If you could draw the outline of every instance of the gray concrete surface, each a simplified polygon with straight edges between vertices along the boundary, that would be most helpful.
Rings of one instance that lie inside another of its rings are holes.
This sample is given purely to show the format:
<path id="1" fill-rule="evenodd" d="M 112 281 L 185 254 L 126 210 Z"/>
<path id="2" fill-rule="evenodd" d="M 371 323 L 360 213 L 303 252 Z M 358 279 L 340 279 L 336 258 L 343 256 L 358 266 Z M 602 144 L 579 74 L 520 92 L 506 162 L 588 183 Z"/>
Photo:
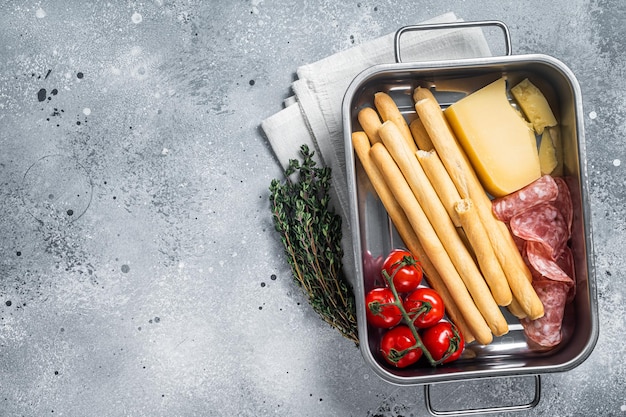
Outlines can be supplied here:
<path id="1" fill-rule="evenodd" d="M 561 59 L 575 72 L 583 91 L 596 251 L 600 338 L 590 358 L 575 370 L 543 376 L 541 402 L 534 410 L 517 414 L 537 416 L 626 416 L 626 349 L 623 341 L 626 328 L 624 243 L 626 236 L 625 150 L 626 94 L 626 5 L 622 0 L 518 1 L 311 1 L 259 0 L 228 2 L 189 0 L 165 0 L 92 2 L 0 1 L 0 284 L 0 416 L 425 416 L 422 387 L 395 387 L 380 380 L 365 364 L 358 350 L 317 318 L 293 283 L 271 223 L 267 186 L 282 173 L 258 127 L 261 120 L 281 109 L 297 66 L 450 10 L 465 20 L 500 19 L 509 25 L 515 54 L 544 53 Z M 510 381 L 493 380 L 476 388 L 470 381 L 445 388 L 446 396 L 465 395 L 464 406 L 472 407 L 487 399 L 516 400 L 519 388 Z"/>

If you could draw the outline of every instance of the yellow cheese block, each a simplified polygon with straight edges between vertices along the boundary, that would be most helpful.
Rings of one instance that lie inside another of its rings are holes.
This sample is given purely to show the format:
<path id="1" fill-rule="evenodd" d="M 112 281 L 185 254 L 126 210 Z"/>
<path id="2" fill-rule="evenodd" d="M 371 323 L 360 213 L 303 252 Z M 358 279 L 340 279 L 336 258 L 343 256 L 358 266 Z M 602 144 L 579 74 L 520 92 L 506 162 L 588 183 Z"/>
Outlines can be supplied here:
<path id="1" fill-rule="evenodd" d="M 556 151 L 549 129 L 545 129 L 541 137 L 541 141 L 539 149 L 539 156 L 541 171 L 542 175 L 551 174 L 557 167 L 558 163 Z"/>
<path id="2" fill-rule="evenodd" d="M 557 126 L 549 127 L 544 130 L 544 132 L 548 132 L 552 141 L 552 143 L 555 149 L 555 153 L 557 164 L 551 175 L 556 176 L 564 176 L 564 163 L 563 146 L 561 138 L 561 132 L 560 127 L 558 124 Z"/>
<path id="3" fill-rule="evenodd" d="M 547 100 L 541 91 L 531 82 L 525 78 L 523 81 L 511 88 L 511 93 L 538 134 L 542 134 L 546 127 L 552 127 L 557 125 L 557 121 L 553 113 Z"/>
<path id="4" fill-rule="evenodd" d="M 446 117 L 473 166 L 484 188 L 494 197 L 500 197 L 516 191 L 540 177 L 541 173 L 536 141 L 533 131 L 521 118 L 509 102 L 506 93 L 506 80 L 501 78 L 453 104 L 445 110 Z"/>

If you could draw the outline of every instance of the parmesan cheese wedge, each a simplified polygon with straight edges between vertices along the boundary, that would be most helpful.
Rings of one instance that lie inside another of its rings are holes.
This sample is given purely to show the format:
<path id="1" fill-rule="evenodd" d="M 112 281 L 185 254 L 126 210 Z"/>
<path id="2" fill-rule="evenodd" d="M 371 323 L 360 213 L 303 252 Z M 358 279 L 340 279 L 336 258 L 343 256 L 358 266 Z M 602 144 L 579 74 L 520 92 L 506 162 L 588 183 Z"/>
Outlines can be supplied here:
<path id="1" fill-rule="evenodd" d="M 552 127 L 557 125 L 557 121 L 546 98 L 540 90 L 531 82 L 527 79 L 525 79 L 510 89 L 511 93 L 521 108 L 523 112 L 533 127 L 537 134 L 541 135 L 546 127 Z"/>
<path id="2" fill-rule="evenodd" d="M 539 149 L 539 156 L 541 171 L 542 175 L 552 174 L 556 168 L 558 164 L 557 156 L 555 147 L 549 130 L 545 129 L 541 137 L 541 141 Z"/>
<path id="3" fill-rule="evenodd" d="M 555 168 L 551 174 L 554 176 L 564 176 L 564 156 L 563 145 L 561 137 L 561 130 L 559 125 L 558 125 L 544 129 L 549 133 L 553 145 L 555 149 L 555 153 L 557 164 Z"/>
<path id="4" fill-rule="evenodd" d="M 501 78 L 458 101 L 445 110 L 445 115 L 448 121 L 477 174 L 483 187 L 494 197 L 500 197 L 511 193 L 527 185 L 541 176 L 538 152 L 534 133 L 509 103 L 506 92 L 506 80 Z"/>

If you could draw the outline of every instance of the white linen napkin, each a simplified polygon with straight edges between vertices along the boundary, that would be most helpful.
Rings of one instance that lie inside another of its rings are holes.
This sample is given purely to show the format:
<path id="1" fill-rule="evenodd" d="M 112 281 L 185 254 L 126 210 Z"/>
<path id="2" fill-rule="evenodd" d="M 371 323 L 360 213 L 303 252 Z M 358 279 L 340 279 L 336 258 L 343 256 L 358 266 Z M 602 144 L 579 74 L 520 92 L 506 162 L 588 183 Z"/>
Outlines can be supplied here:
<path id="1" fill-rule="evenodd" d="M 262 121 L 261 126 L 277 158 L 283 169 L 287 167 L 290 159 L 300 159 L 299 147 L 306 143 L 316 154 L 318 164 L 331 167 L 332 172 L 332 182 L 331 197 L 335 210 L 342 216 L 344 257 L 352 254 L 345 162 L 344 142 L 342 124 L 342 103 L 345 92 L 350 83 L 361 71 L 378 64 L 394 63 L 394 32 L 384 36 L 364 43 L 297 69 L 298 79 L 292 83 L 293 96 L 284 101 L 284 109 Z M 454 29 L 407 32 L 403 35 L 401 45 L 402 58 L 404 62 L 425 61 L 443 59 L 457 59 L 490 56 L 491 52 L 482 31 L 478 28 L 468 29 Z M 423 23 L 438 23 L 460 21 L 451 11 Z M 344 265 L 351 265 L 349 259 L 344 259 Z"/>

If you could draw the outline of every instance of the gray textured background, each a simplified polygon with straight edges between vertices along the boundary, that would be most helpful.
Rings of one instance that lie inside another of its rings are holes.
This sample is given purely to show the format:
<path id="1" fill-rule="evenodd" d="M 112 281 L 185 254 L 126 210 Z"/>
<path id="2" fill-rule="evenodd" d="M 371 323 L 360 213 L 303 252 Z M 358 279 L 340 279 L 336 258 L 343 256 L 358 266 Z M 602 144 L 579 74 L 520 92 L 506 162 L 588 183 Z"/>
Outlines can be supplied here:
<path id="1" fill-rule="evenodd" d="M 450 10 L 465 20 L 502 19 L 511 29 L 514 53 L 545 53 L 564 61 L 577 75 L 583 94 L 596 250 L 600 335 L 596 349 L 587 361 L 573 371 L 543 376 L 541 403 L 534 411 L 518 415 L 581 416 L 626 416 L 626 350 L 623 343 L 626 326 L 625 230 L 624 153 L 625 120 L 626 4 L 622 0 L 496 1 L 262 1 L 147 0 L 143 2 L 0 1 L 0 416 L 297 416 L 424 416 L 423 389 L 390 386 L 370 372 L 357 349 L 316 317 L 292 282 L 270 219 L 267 187 L 281 172 L 258 126 L 261 120 L 280 110 L 297 66 Z M 470 407 L 488 400 L 517 401 L 517 385 L 507 380 L 449 386 L 446 396 L 465 396 L 462 405 Z"/>

